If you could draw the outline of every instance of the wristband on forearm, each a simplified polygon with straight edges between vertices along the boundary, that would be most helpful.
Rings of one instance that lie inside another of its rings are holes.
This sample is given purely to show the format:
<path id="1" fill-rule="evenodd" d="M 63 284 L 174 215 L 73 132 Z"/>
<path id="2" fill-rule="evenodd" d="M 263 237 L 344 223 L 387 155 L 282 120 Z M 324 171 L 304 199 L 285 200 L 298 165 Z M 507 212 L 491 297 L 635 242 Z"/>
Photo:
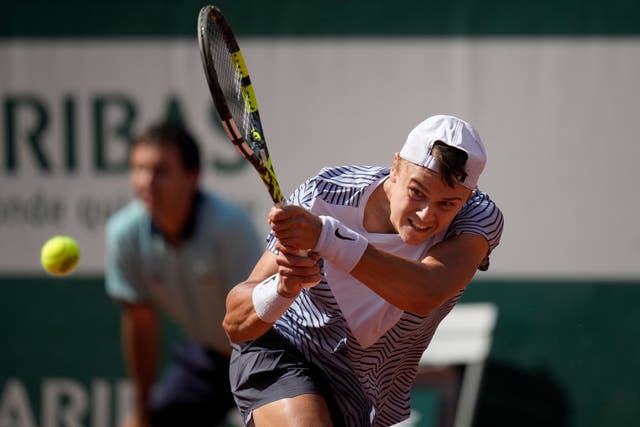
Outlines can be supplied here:
<path id="1" fill-rule="evenodd" d="M 288 298 L 283 296 L 278 293 L 278 288 L 280 280 L 280 276 L 276 273 L 257 285 L 253 290 L 252 295 L 252 300 L 255 312 L 262 321 L 269 323 L 273 323 L 282 316 L 292 304 L 295 298 Z"/>
<path id="2" fill-rule="evenodd" d="M 320 216 L 322 223 L 322 229 L 314 250 L 318 254 L 332 263 L 345 272 L 351 272 L 363 255 L 368 245 L 368 240 L 363 236 L 347 227 L 338 220 L 329 216 Z"/>

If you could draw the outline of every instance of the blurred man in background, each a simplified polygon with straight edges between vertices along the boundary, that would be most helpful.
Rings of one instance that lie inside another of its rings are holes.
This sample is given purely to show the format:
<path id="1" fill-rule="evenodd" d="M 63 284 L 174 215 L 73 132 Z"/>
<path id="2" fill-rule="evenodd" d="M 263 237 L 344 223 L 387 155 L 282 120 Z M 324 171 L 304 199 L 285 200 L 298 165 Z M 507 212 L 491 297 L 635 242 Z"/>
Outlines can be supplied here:
<path id="1" fill-rule="evenodd" d="M 106 288 L 109 296 L 122 304 L 122 343 L 125 361 L 133 385 L 135 396 L 133 411 L 124 421 L 123 426 L 130 427 L 191 426 L 213 426 L 221 423 L 234 405 L 228 378 L 230 346 L 221 324 L 225 311 L 225 297 L 231 287 L 246 277 L 259 257 L 261 245 L 251 221 L 244 211 L 215 195 L 202 191 L 199 186 L 200 154 L 197 142 L 181 124 L 165 122 L 151 126 L 134 141 L 131 148 L 131 182 L 136 198 L 108 220 L 106 230 Z M 176 348 L 167 371 L 159 383 L 155 384 L 160 349 L 161 325 L 159 311 L 169 315 L 183 330 L 187 339 Z"/>

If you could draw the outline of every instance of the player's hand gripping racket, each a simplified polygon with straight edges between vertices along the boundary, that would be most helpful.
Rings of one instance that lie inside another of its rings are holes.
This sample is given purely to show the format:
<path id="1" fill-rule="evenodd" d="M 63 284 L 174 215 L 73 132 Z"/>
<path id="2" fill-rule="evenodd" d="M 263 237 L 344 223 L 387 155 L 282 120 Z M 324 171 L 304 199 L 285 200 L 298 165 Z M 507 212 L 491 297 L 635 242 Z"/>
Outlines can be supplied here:
<path id="1" fill-rule="evenodd" d="M 198 19 L 198 40 L 206 79 L 216 108 L 227 136 L 244 158 L 250 162 L 259 174 L 274 203 L 283 203 L 283 198 L 267 147 L 258 110 L 258 106 L 246 63 L 232 30 L 219 8 L 212 6 L 205 6 L 200 11 Z"/>
<path id="2" fill-rule="evenodd" d="M 199 46 L 206 79 L 216 108 L 227 136 L 243 157 L 251 163 L 261 178 L 273 202 L 277 204 L 284 204 L 284 200 L 266 143 L 259 114 L 258 105 L 247 66 L 231 27 L 218 7 L 206 6 L 200 10 L 197 29 Z M 307 255 L 307 251 L 299 251 L 299 255 Z"/>

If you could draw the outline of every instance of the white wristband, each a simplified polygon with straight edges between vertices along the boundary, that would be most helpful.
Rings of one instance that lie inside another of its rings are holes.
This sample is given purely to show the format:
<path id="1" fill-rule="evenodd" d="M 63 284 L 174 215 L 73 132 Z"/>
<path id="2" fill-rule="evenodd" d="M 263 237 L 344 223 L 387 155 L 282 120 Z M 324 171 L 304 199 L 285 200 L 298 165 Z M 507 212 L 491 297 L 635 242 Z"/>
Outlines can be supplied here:
<path id="1" fill-rule="evenodd" d="M 363 236 L 347 227 L 335 218 L 328 216 L 320 216 L 322 223 L 322 229 L 314 250 L 316 252 L 345 272 L 351 272 L 358 262 L 364 253 L 368 245 L 368 240 Z"/>
<path id="2" fill-rule="evenodd" d="M 291 305 L 296 298 L 288 298 L 281 295 L 277 292 L 280 279 L 279 274 L 276 273 L 257 285 L 253 290 L 252 295 L 252 300 L 256 313 L 261 320 L 268 323 L 273 323 L 281 317 Z"/>

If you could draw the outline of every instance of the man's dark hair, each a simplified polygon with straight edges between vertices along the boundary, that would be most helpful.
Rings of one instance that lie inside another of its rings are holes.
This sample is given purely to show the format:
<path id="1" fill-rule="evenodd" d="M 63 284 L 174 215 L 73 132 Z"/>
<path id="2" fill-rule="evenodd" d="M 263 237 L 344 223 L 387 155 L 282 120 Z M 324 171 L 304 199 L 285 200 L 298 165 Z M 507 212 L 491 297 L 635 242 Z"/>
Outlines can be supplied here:
<path id="1" fill-rule="evenodd" d="M 199 171 L 201 167 L 201 157 L 198 143 L 182 123 L 175 121 L 165 121 L 153 124 L 141 133 L 134 141 L 132 147 L 141 144 L 149 144 L 163 146 L 172 146 L 176 147 L 180 155 L 181 162 L 185 169 L 189 171 Z"/>
<path id="2" fill-rule="evenodd" d="M 440 141 L 435 141 L 432 150 L 432 154 L 436 161 L 443 181 L 452 188 L 455 184 L 457 182 L 463 183 L 467 176 L 465 171 L 465 167 L 468 157 L 465 152 L 457 148 L 448 145 Z"/>

